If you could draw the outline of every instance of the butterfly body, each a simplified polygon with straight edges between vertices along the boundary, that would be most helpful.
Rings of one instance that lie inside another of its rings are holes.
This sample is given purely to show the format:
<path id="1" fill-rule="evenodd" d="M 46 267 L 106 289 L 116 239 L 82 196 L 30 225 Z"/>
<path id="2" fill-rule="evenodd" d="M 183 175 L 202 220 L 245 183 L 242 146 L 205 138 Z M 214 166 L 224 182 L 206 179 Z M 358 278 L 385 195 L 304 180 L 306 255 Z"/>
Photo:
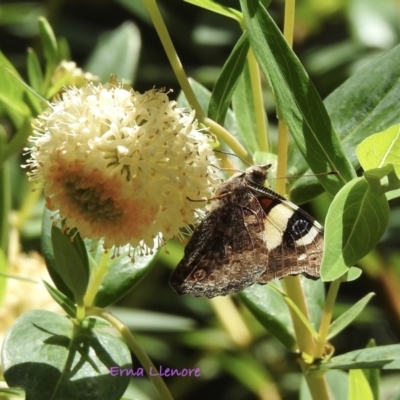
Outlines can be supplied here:
<path id="1" fill-rule="evenodd" d="M 323 241 L 322 226 L 310 216 L 295 205 L 271 190 L 264 187 L 270 165 L 249 167 L 246 171 L 236 174 L 220 185 L 212 201 L 209 213 L 195 230 L 186 248 L 183 258 L 171 275 L 170 284 L 179 294 L 190 294 L 195 296 L 214 297 L 238 292 L 255 283 L 264 284 L 273 279 L 302 274 L 312 278 L 318 278 L 322 255 Z"/>

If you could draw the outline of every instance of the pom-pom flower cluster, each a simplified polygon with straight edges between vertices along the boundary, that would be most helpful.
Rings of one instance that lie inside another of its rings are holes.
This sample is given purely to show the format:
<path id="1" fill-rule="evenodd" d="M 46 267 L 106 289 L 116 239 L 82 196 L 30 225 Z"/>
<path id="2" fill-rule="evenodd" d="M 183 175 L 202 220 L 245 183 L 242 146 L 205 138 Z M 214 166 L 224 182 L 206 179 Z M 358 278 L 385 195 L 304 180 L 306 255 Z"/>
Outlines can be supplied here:
<path id="1" fill-rule="evenodd" d="M 196 211 L 201 204 L 187 199 L 200 199 L 211 196 L 218 181 L 212 165 L 216 163 L 208 135 L 198 130 L 194 114 L 178 108 L 175 102 L 171 102 L 163 91 L 151 90 L 143 94 L 125 88 L 121 85 L 108 84 L 104 86 L 88 83 L 85 88 L 67 88 L 58 100 L 51 105 L 51 109 L 38 117 L 33 124 L 34 133 L 30 140 L 34 143 L 28 163 L 31 167 L 30 180 L 43 184 L 48 209 L 58 212 L 69 228 L 77 227 L 82 237 L 94 239 L 104 239 L 105 248 L 118 247 L 127 244 L 143 250 L 153 248 L 155 239 L 159 246 L 172 237 L 183 237 L 180 228 L 196 223 L 198 215 Z"/>

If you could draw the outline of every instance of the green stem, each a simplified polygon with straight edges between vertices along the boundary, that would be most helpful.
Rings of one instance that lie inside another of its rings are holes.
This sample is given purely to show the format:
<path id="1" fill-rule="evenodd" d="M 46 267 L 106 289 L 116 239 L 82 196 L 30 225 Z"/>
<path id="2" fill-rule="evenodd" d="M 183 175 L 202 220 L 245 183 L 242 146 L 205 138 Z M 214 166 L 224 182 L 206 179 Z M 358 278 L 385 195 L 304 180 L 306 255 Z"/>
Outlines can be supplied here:
<path id="1" fill-rule="evenodd" d="M 158 394 L 160 399 L 165 400 L 173 400 L 173 399 L 165 383 L 158 374 L 157 370 L 145 351 L 136 340 L 128 328 L 124 324 L 111 314 L 102 309 L 94 307 L 89 307 L 87 310 L 87 315 L 92 315 L 100 317 L 107 321 L 119 331 L 129 348 L 136 356 L 146 371 Z"/>
<path id="2" fill-rule="evenodd" d="M 322 358 L 323 356 L 326 343 L 329 332 L 329 328 L 331 321 L 335 302 L 340 285 L 341 281 L 338 279 L 331 283 L 328 292 L 323 312 L 319 330 L 319 337 L 314 355 L 315 358 Z"/>
<path id="3" fill-rule="evenodd" d="M 243 159 L 247 160 L 251 164 L 253 164 L 253 160 L 251 156 L 233 136 L 223 127 L 211 119 L 209 118 L 204 118 L 203 122 L 206 126 L 210 127 L 212 133 L 216 135 L 219 139 L 226 143 L 235 154 Z"/>
<path id="4" fill-rule="evenodd" d="M 187 78 L 182 65 L 173 44 L 155 0 L 142 0 L 152 20 L 159 37 L 179 84 L 185 95 L 189 103 L 191 108 L 195 110 L 197 119 L 204 120 L 205 114 L 200 105 Z"/>
<path id="5" fill-rule="evenodd" d="M 0 247 L 7 258 L 8 253 L 9 239 L 9 233 L 10 229 L 9 224 L 9 219 L 11 207 L 11 187 L 9 165 L 7 161 L 0 165 Z M 3 131 L 4 130 L 0 130 L 0 154 L 6 145 L 5 135 Z"/>
<path id="6" fill-rule="evenodd" d="M 195 110 L 197 119 L 206 126 L 210 127 L 212 131 L 219 139 L 223 141 L 240 157 L 245 159 L 251 163 L 253 162 L 251 157 L 236 139 L 224 128 L 220 125 L 206 117 L 205 113 L 201 107 L 189 82 L 178 56 L 164 22 L 155 0 L 142 0 L 151 18 L 170 63 L 178 82 L 188 101 L 191 108 Z"/>
<path id="7" fill-rule="evenodd" d="M 85 308 L 84 304 L 83 299 L 78 299 L 77 301 L 76 318 L 77 320 L 81 322 L 82 321 L 85 319 Z"/>
<path id="8" fill-rule="evenodd" d="M 108 252 L 104 252 L 97 268 L 93 268 L 89 285 L 84 298 L 84 303 L 87 308 L 92 305 L 95 297 L 101 284 L 109 269 L 108 265 L 110 257 L 110 250 L 106 251 Z"/>
<path id="9" fill-rule="evenodd" d="M 263 152 L 269 152 L 268 137 L 267 131 L 268 132 L 265 109 L 262 94 L 262 90 L 261 79 L 257 61 L 251 48 L 248 54 L 247 61 L 249 68 L 250 77 L 251 85 L 251 90 L 254 102 L 256 124 L 257 130 L 257 135 L 258 149 Z"/>
<path id="10" fill-rule="evenodd" d="M 296 313 L 290 307 L 290 311 L 294 327 L 297 342 L 300 352 L 308 356 L 315 357 L 316 345 L 311 333 L 304 325 Z M 300 364 L 313 400 L 330 400 L 325 376 L 319 373 L 308 373 L 308 368 L 309 364 L 302 360 Z M 309 320 L 308 312 L 303 290 L 300 283 L 300 277 L 288 277 L 284 279 L 284 285 L 287 294 Z M 279 120 L 278 165 L 278 177 L 286 176 L 287 155 L 288 143 L 288 129 L 286 123 L 281 119 Z M 284 36 L 291 47 L 293 38 L 295 7 L 295 0 L 285 0 Z M 279 183 L 278 193 L 285 194 L 285 181 Z M 277 109 L 278 115 L 281 113 Z"/>

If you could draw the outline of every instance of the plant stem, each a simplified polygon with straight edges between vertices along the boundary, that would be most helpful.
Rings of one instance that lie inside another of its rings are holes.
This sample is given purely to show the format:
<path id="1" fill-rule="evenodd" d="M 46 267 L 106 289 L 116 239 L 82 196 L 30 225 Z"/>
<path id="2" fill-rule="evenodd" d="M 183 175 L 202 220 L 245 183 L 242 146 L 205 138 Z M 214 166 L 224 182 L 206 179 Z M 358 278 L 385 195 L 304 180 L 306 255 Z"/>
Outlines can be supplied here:
<path id="1" fill-rule="evenodd" d="M 119 331 L 129 348 L 136 356 L 148 375 L 158 394 L 160 399 L 165 400 L 173 400 L 173 399 L 163 379 L 159 376 L 156 368 L 142 347 L 136 340 L 130 331 L 121 321 L 111 314 L 100 308 L 94 307 L 89 307 L 87 310 L 87 315 L 94 315 L 102 318 L 107 321 Z"/>
<path id="2" fill-rule="evenodd" d="M 252 164 L 252 158 L 236 139 L 224 128 L 220 125 L 206 117 L 205 113 L 201 107 L 189 82 L 171 39 L 155 0 L 142 0 L 151 18 L 170 63 L 178 82 L 188 101 L 191 108 L 195 110 L 197 119 L 206 126 L 210 127 L 213 133 L 224 142 L 240 157 L 245 159 Z"/>
<path id="3" fill-rule="evenodd" d="M 142 0 L 152 20 L 159 37 L 170 63 L 178 82 L 186 97 L 190 105 L 196 112 L 196 117 L 200 120 L 204 119 L 205 114 L 200 105 L 191 87 L 175 49 L 169 34 L 155 0 Z"/>
<path id="4" fill-rule="evenodd" d="M 254 162 L 251 156 L 233 136 L 223 127 L 214 121 L 209 118 L 205 118 L 202 122 L 206 125 L 211 128 L 212 133 L 214 133 L 218 138 L 226 143 L 232 150 L 235 154 L 245 160 L 251 164 Z"/>
<path id="5" fill-rule="evenodd" d="M 250 79 L 251 83 L 251 90 L 254 102 L 255 112 L 256 125 L 257 129 L 257 135 L 258 149 L 263 152 L 269 152 L 268 137 L 268 130 L 266 120 L 266 116 L 262 94 L 262 87 L 261 83 L 260 74 L 257 62 L 253 51 L 250 49 L 248 53 L 247 60 L 249 68 Z"/>
<path id="6" fill-rule="evenodd" d="M 91 277 L 88 288 L 85 295 L 84 299 L 84 303 L 87 308 L 92 305 L 99 288 L 104 278 L 108 272 L 108 264 L 110 257 L 110 251 L 108 251 L 103 253 L 99 264 L 97 268 L 93 268 L 91 272 Z"/>
<path id="7" fill-rule="evenodd" d="M 316 344 L 311 333 L 305 326 L 295 312 L 290 307 L 290 311 L 292 319 L 299 351 L 314 358 L 316 349 Z M 308 365 L 303 359 L 300 364 L 313 400 L 330 400 L 325 376 L 319 373 L 308 373 Z M 278 142 L 278 169 L 277 173 L 280 178 L 286 176 L 287 164 L 288 136 L 288 128 L 284 120 L 280 117 L 278 128 L 279 135 Z M 298 307 L 303 314 L 309 319 L 307 306 L 302 288 L 300 283 L 300 279 L 297 275 L 296 277 L 288 277 L 283 280 L 286 293 Z M 295 0 L 285 0 L 284 35 L 289 45 L 292 46 L 293 40 L 294 25 L 295 5 Z M 285 179 L 280 179 L 277 183 L 277 192 L 283 195 L 285 194 Z M 278 111 L 278 116 L 280 116 L 279 108 Z"/>
<path id="8" fill-rule="evenodd" d="M 326 299 L 319 330 L 319 337 L 314 355 L 315 358 L 322 358 L 324 351 L 329 331 L 329 328 L 332 317 L 333 309 L 341 281 L 338 279 L 332 282 L 331 282 Z"/>
<path id="9" fill-rule="evenodd" d="M 231 297 L 228 296 L 224 297 L 221 296 L 210 299 L 210 302 L 219 318 L 222 323 L 227 331 L 231 338 L 234 343 L 241 347 L 245 347 L 249 345 L 252 338 L 250 333 L 248 329 L 236 307 L 233 302 Z"/>

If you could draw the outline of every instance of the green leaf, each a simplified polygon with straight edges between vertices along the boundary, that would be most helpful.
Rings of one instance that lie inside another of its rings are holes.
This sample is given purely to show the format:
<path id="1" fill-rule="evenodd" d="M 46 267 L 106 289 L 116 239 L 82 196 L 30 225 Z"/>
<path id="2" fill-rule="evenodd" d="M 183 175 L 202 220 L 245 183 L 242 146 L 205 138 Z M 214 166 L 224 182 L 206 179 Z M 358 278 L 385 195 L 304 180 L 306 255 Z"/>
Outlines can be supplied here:
<path id="1" fill-rule="evenodd" d="M 385 196 L 377 196 L 364 178 L 357 178 L 348 183 L 336 196 L 330 206 L 326 219 L 324 253 L 321 266 L 321 277 L 323 281 L 330 281 L 340 277 L 355 263 L 368 253 L 372 249 L 383 234 L 389 221 L 389 209 L 387 200 Z"/>
<path id="2" fill-rule="evenodd" d="M 96 47 L 90 56 L 88 61 L 85 66 L 85 69 L 98 76 L 101 82 L 105 82 L 109 80 L 111 74 L 117 75 L 118 80 L 124 80 L 133 81 L 137 68 L 141 44 L 140 33 L 136 25 L 131 22 L 126 22 L 111 32 L 101 36 Z"/>
<path id="3" fill-rule="evenodd" d="M 367 370 L 363 370 L 363 372 L 368 382 L 370 387 L 373 394 L 373 399 L 375 400 L 379 400 L 379 387 L 380 373 L 379 369 L 365 369 Z M 376 343 L 374 339 L 371 339 L 366 347 L 371 348 L 376 347 Z"/>
<path id="4" fill-rule="evenodd" d="M 0 310 L 2 305 L 6 289 L 7 284 L 7 280 L 6 276 L 7 272 L 7 261 L 4 253 L 2 249 L 0 247 Z"/>
<path id="5" fill-rule="evenodd" d="M 16 134 L 12 138 L 10 142 L 0 151 L 0 164 L 1 166 L 4 162 L 17 153 L 21 152 L 21 151 L 26 144 L 27 139 L 32 132 L 31 122 L 31 118 L 28 116 L 21 120 L 21 124 Z"/>
<path id="6" fill-rule="evenodd" d="M 397 124 L 381 132 L 369 136 L 358 145 L 356 150 L 359 161 L 364 170 L 367 170 L 375 168 L 381 168 L 389 163 L 393 164 L 395 170 L 398 175 L 400 175 L 400 161 L 399 157 L 400 151 L 400 124 Z"/>
<path id="7" fill-rule="evenodd" d="M 232 8 L 221 5 L 214 1 L 210 0 L 184 0 L 189 3 L 208 10 L 222 15 L 226 17 L 231 18 L 239 22 L 241 22 L 243 18 L 241 13 L 239 11 Z"/>
<path id="8" fill-rule="evenodd" d="M 71 318 L 75 318 L 76 316 L 76 305 L 70 300 L 61 292 L 54 288 L 45 281 L 43 281 L 44 284 L 47 290 L 51 296 L 64 310 Z"/>
<path id="9" fill-rule="evenodd" d="M 331 324 L 329 329 L 328 340 L 332 339 L 335 336 L 345 328 L 353 321 L 355 320 L 365 307 L 373 296 L 376 294 L 370 293 L 365 296 L 344 313 L 341 315 Z"/>
<path id="10" fill-rule="evenodd" d="M 358 71 L 326 98 L 324 102 L 336 131 L 341 139 L 347 155 L 355 168 L 359 169 L 359 163 L 356 156 L 356 148 L 362 140 L 369 136 L 400 122 L 400 109 L 398 105 L 398 94 L 400 90 L 400 44 L 376 59 Z M 316 178 L 301 178 L 291 188 L 291 198 L 295 203 L 300 204 L 308 201 L 324 191 Z M 293 157 L 292 165 L 297 165 L 299 171 L 303 172 L 307 169 L 304 159 Z"/>
<path id="11" fill-rule="evenodd" d="M 46 73 L 51 75 L 55 67 L 59 62 L 57 41 L 53 31 L 48 21 L 44 17 L 40 17 L 38 21 L 39 30 L 45 59 L 46 59 L 48 63 L 47 65 L 47 69 Z"/>
<path id="12" fill-rule="evenodd" d="M 374 60 L 356 73 L 326 98 L 325 103 L 337 132 L 343 141 L 343 145 L 349 157 L 357 168 L 355 149 L 362 140 L 372 134 L 382 131 L 388 127 L 400 122 L 400 110 L 397 104 L 400 87 L 400 71 L 398 67 L 400 63 L 400 44 L 396 47 Z"/>
<path id="13" fill-rule="evenodd" d="M 335 369 L 368 369 L 372 368 L 385 369 L 400 369 L 400 347 L 399 343 L 394 345 L 380 346 L 352 351 L 342 355 L 331 358 L 330 361 L 320 364 L 317 368 L 322 370 Z"/>
<path id="14" fill-rule="evenodd" d="M 319 96 L 308 75 L 268 13 L 258 0 L 240 0 L 251 47 L 263 72 L 272 88 L 279 111 L 287 124 L 300 151 L 310 167 L 315 172 L 328 172 L 332 170 L 340 171 L 338 175 L 324 175 L 318 178 L 327 191 L 333 194 L 337 193 L 344 184 L 356 176 L 354 169 L 346 157 L 339 140 L 334 130 L 326 110 Z"/>
<path id="15" fill-rule="evenodd" d="M 76 302 L 83 297 L 86 291 L 89 279 L 89 265 L 86 250 L 78 233 L 73 237 L 68 234 L 64 234 L 57 226 L 52 226 L 51 231 L 51 236 L 56 266 L 58 272 L 68 287 L 74 294 L 75 303 Z"/>
<path id="16" fill-rule="evenodd" d="M 232 98 L 232 108 L 234 112 L 235 119 L 240 132 L 240 136 L 252 154 L 255 154 L 259 147 L 257 140 L 257 130 L 255 110 L 254 99 L 252 95 L 252 91 L 248 89 L 251 87 L 251 80 L 248 65 L 246 62 L 243 72 L 239 78 L 237 86 Z"/>
<path id="17" fill-rule="evenodd" d="M 222 125 L 224 123 L 226 114 L 228 109 L 234 92 L 237 86 L 239 77 L 241 75 L 245 65 L 249 48 L 249 44 L 247 39 L 247 35 L 244 33 L 236 44 L 224 66 L 218 79 L 214 87 L 210 100 L 208 110 L 208 117 L 209 117 Z"/>
<path id="18" fill-rule="evenodd" d="M 267 330 L 270 333 L 289 349 L 293 351 L 296 347 L 296 343 L 294 331 L 291 318 L 288 307 L 280 294 L 278 293 L 268 285 L 263 286 L 261 285 L 255 284 L 241 292 L 239 296 L 248 308 L 257 319 Z M 281 282 L 276 282 L 276 286 L 281 286 Z"/>
<path id="19" fill-rule="evenodd" d="M 259 361 L 248 353 L 229 355 L 230 354 L 222 351 L 217 360 L 221 363 L 222 368 L 236 378 L 240 382 L 257 396 L 260 392 L 260 388 L 272 383 L 272 379 L 265 366 Z M 244 375 L 243 371 L 247 371 Z"/>
<path id="20" fill-rule="evenodd" d="M 349 372 L 349 389 L 348 400 L 373 400 L 373 395 L 371 389 L 365 376 L 362 370 L 354 369 Z"/>
<path id="21" fill-rule="evenodd" d="M 52 280 L 59 291 L 61 292 L 69 299 L 73 302 L 75 301 L 74 296 L 72 292 L 64 281 L 62 277 L 58 271 L 54 254 L 52 242 L 51 232 L 53 223 L 52 218 L 55 214 L 45 208 L 43 215 L 42 225 L 41 244 L 41 248 L 43 256 L 44 257 L 47 269 Z"/>
<path id="22" fill-rule="evenodd" d="M 355 267 L 350 267 L 347 272 L 343 275 L 341 277 L 341 281 L 344 282 L 348 282 L 353 281 L 357 279 L 361 276 L 362 272 L 363 271 L 359 268 Z"/>
<path id="23" fill-rule="evenodd" d="M 115 257 L 108 262 L 108 271 L 106 276 L 105 276 L 97 293 L 93 304 L 99 307 L 106 307 L 120 299 L 130 291 L 151 269 L 156 261 L 158 253 L 154 250 L 151 254 L 140 256 L 135 254 L 135 259 L 133 263 L 129 245 L 120 249 L 119 256 Z M 93 258 L 94 262 L 98 264 L 104 253 L 104 249 L 101 242 L 85 240 L 87 248 L 92 250 L 90 254 Z"/>
<path id="24" fill-rule="evenodd" d="M 394 169 L 393 164 L 388 164 L 384 166 L 379 168 L 370 169 L 364 172 L 364 177 L 370 185 L 372 190 L 378 195 L 386 193 L 386 192 L 396 190 L 400 188 L 400 183 L 399 179 L 396 174 Z"/>
<path id="25" fill-rule="evenodd" d="M 25 117 L 30 115 L 30 111 L 24 100 L 25 88 L 18 83 L 14 76 L 20 77 L 17 71 L 0 50 L 0 85 L 1 89 L 0 96 L 0 103 L 2 104 L 10 118 L 16 127 L 20 127 Z"/>
<path id="26" fill-rule="evenodd" d="M 33 49 L 28 49 L 27 68 L 28 76 L 30 85 L 36 92 L 41 93 L 43 87 L 44 81 L 43 73 L 40 64 L 38 57 Z"/>
<path id="27" fill-rule="evenodd" d="M 110 367 L 131 368 L 131 361 L 129 349 L 122 341 L 109 333 L 103 328 L 104 322 L 97 328 L 96 319 L 85 320 L 87 327 L 74 325 L 69 318 L 43 310 L 28 311 L 16 320 L 8 332 L 3 345 L 2 354 L 2 367 L 7 384 L 11 387 L 20 387 L 25 390 L 27 399 L 33 400 L 70 399 L 91 400 L 95 398 L 99 400 L 119 400 L 123 394 L 129 382 L 129 377 L 123 376 L 111 376 Z"/>
<path id="28" fill-rule="evenodd" d="M 264 327 L 283 344 L 291 350 L 295 350 L 296 343 L 292 321 L 288 306 L 281 294 L 271 287 L 272 285 L 261 285 L 255 284 L 240 293 L 240 297 L 248 308 Z M 301 283 L 306 300 L 307 307 L 309 311 L 310 321 L 315 330 L 319 326 L 324 300 L 324 287 L 322 282 L 318 280 L 314 281 L 301 276 Z M 283 291 L 281 281 L 274 281 L 273 284 L 278 288 Z"/>

